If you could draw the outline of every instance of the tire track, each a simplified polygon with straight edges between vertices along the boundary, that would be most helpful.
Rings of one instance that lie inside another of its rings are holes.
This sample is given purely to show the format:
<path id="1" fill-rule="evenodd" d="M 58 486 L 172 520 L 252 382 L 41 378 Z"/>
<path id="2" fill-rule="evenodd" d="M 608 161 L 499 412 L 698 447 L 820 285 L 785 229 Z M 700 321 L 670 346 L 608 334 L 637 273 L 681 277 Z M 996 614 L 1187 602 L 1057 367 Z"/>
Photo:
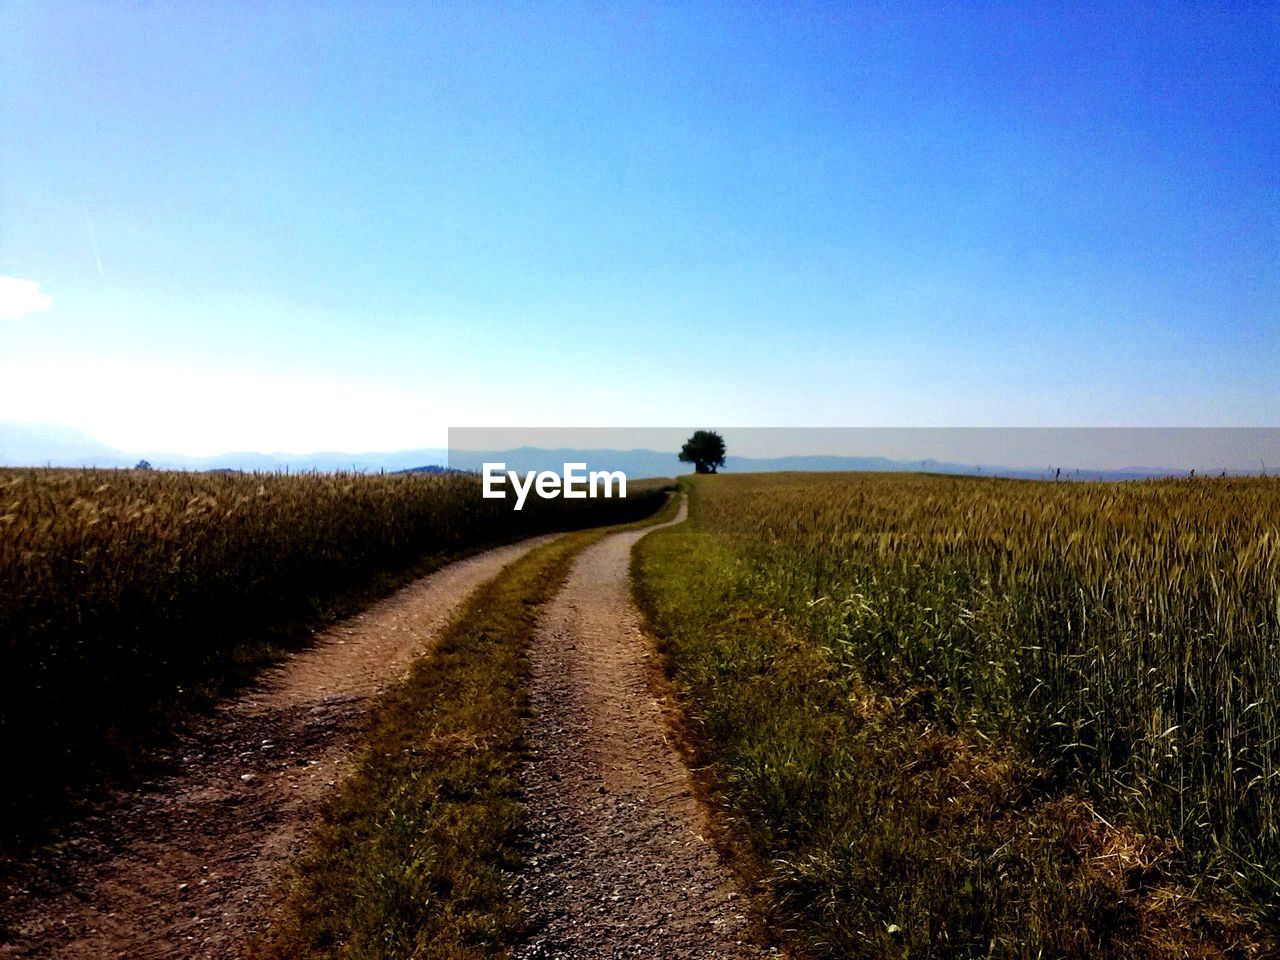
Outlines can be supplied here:
<path id="1" fill-rule="evenodd" d="M 531 650 L 531 701 L 535 712 L 527 730 L 533 754 L 522 772 L 529 810 L 531 849 L 519 890 L 533 932 L 516 956 L 523 958 L 747 958 L 767 955 L 751 943 L 740 897 L 704 832 L 704 814 L 692 794 L 689 773 L 668 737 L 660 706 L 648 690 L 648 648 L 629 594 L 630 549 L 650 528 L 614 534 L 583 552 L 559 596 L 547 607 Z M 684 502 L 672 524 L 685 520 Z"/>

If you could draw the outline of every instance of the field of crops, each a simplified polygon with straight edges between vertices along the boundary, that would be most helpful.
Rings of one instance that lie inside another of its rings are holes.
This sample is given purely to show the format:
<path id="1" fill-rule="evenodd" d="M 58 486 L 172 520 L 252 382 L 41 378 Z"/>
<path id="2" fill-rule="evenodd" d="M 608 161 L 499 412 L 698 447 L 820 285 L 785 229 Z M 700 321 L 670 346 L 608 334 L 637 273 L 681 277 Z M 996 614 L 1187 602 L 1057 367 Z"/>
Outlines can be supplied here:
<path id="1" fill-rule="evenodd" d="M 546 500 L 534 498 L 518 513 L 502 501 L 481 499 L 478 479 L 464 476 L 255 475 L 146 471 L 4 470 L 0 475 L 0 743 L 14 776 L 3 798 L 4 809 L 39 799 L 40 790 L 58 784 L 128 722 L 197 685 L 225 680 L 238 664 L 259 662 L 266 646 L 298 640 L 310 627 L 408 570 L 419 570 L 480 547 L 546 531 L 636 519 L 655 510 L 663 496 L 656 486 L 633 485 L 628 499 Z"/>
<path id="2" fill-rule="evenodd" d="M 1160 859 L 1275 916 L 1280 896 L 1280 487 L 1276 479 L 1218 479 L 1106 484 L 1050 483 L 920 475 L 773 475 L 702 477 L 693 482 L 693 524 L 649 538 L 638 561 L 642 600 L 670 655 L 710 761 L 720 763 L 731 810 L 754 836 L 780 900 L 806 905 L 813 935 L 829 945 L 894 930 L 925 950 L 950 941 L 948 955 L 981 955 L 1023 937 L 1061 955 L 1103 953 L 1097 941 L 1071 939 L 1052 911 L 1116 911 L 1079 876 L 1080 844 L 1064 838 L 1062 797 L 1078 797 L 1090 823 L 1118 825 L 1146 852 L 1147 878 L 1121 875 L 1119 888 L 1150 886 Z M 1102 922 L 1096 915 L 1068 918 L 1076 925 Z M 937 929 L 919 930 L 926 915 Z"/>

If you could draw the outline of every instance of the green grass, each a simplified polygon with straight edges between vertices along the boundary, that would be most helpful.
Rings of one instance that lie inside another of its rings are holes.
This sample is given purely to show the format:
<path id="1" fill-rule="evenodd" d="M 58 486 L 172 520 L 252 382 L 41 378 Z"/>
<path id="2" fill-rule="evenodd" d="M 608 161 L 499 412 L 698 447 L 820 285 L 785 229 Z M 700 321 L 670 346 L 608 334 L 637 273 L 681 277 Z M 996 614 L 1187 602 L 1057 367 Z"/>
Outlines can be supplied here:
<path id="1" fill-rule="evenodd" d="M 307 855 L 302 859 L 279 921 L 253 954 L 262 958 L 482 958 L 503 956 L 523 931 L 509 885 L 519 865 L 518 839 L 523 816 L 516 770 L 524 754 L 523 728 L 528 709 L 526 652 L 542 605 L 555 596 L 577 555 L 609 530 L 571 533 L 527 555 L 477 591 L 446 629 L 434 650 L 416 663 L 408 678 L 382 698 L 367 733 L 367 749 L 356 771 L 326 808 Z"/>
<path id="2" fill-rule="evenodd" d="M 1175 838 L 1099 808 L 1012 723 L 994 722 L 976 702 L 1005 717 L 1023 707 L 1018 700 L 991 696 L 994 682 L 950 687 L 953 677 L 986 678 L 995 665 L 962 666 L 964 656 L 990 650 L 957 628 L 943 590 L 925 591 L 937 558 L 908 542 L 930 532 L 909 501 L 913 486 L 934 499 L 928 513 L 946 516 L 954 503 L 945 481 L 933 478 L 888 478 L 712 477 L 693 481 L 691 523 L 656 533 L 639 545 L 634 564 L 638 597 L 679 698 L 695 760 L 768 927 L 802 957 L 1208 957 L 1269 955 L 1276 947 L 1242 904 L 1209 878 Z M 840 484 L 861 495 L 897 498 L 880 509 L 841 513 Z M 948 540 L 952 558 L 962 546 L 959 536 Z M 872 543 L 869 555 L 849 544 Z M 912 576 L 914 593 L 899 592 Z M 898 544 L 884 552 L 886 534 Z M 975 493 L 999 495 L 990 485 Z"/>

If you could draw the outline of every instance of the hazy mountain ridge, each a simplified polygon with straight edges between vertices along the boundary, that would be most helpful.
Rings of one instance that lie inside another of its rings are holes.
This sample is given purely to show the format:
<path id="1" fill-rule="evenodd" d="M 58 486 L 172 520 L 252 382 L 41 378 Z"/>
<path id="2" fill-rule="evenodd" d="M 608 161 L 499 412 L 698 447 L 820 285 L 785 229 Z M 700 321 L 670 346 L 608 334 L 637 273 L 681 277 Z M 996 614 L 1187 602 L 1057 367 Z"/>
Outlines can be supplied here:
<path id="1" fill-rule="evenodd" d="M 485 462 L 504 462 L 509 470 L 561 470 L 565 462 L 584 462 L 591 469 L 621 470 L 633 478 L 672 476 L 690 472 L 690 465 L 679 462 L 675 453 L 644 449 L 625 450 L 521 447 L 506 450 L 450 452 L 441 448 L 355 453 L 328 451 L 299 454 L 243 451 L 200 457 L 152 451 L 128 452 L 106 445 L 81 431 L 52 424 L 0 422 L 0 466 L 36 466 L 130 468 L 144 459 L 158 469 L 205 470 L 279 471 L 434 472 L 444 468 L 479 471 Z M 842 471 L 920 472 L 1044 479 L 1054 477 L 1056 468 L 1034 468 L 938 461 L 933 459 L 897 460 L 874 456 L 809 455 L 774 457 L 749 457 L 728 455 L 724 472 Z M 1065 479 L 1096 480 L 1122 480 L 1185 475 L 1186 470 L 1160 467 L 1129 467 L 1111 470 L 1064 468 L 1060 476 Z"/>
<path id="2" fill-rule="evenodd" d="M 190 456 L 159 451 L 123 451 L 104 444 L 84 432 L 51 424 L 0 422 L 0 466 L 38 466 L 118 468 L 133 467 L 142 459 L 159 469 L 204 470 L 224 469 L 265 472 L 314 470 L 323 472 L 352 471 L 362 472 L 397 471 L 445 463 L 447 451 L 437 448 L 384 452 L 353 453 L 324 451 L 302 454 L 236 451 L 209 456 Z"/>
<path id="3" fill-rule="evenodd" d="M 634 478 L 672 476 L 691 472 L 691 465 L 679 461 L 676 454 L 650 450 L 624 450 L 521 447 L 508 450 L 452 452 L 449 466 L 454 469 L 479 471 L 485 462 L 503 462 L 507 468 L 523 472 L 530 470 L 561 470 L 565 462 L 586 462 L 589 469 L 620 469 Z M 748 457 L 729 455 L 722 470 L 727 473 L 770 472 L 924 472 L 963 475 L 986 475 L 1010 478 L 1043 479 L 1054 477 L 1056 468 L 1039 469 L 985 464 L 967 464 L 930 459 L 914 460 L 832 455 L 804 455 L 777 457 Z M 1084 480 L 1114 480 L 1141 479 L 1183 475 L 1187 471 L 1169 468 L 1128 467 L 1116 470 L 1078 469 L 1062 467 L 1061 478 Z"/>

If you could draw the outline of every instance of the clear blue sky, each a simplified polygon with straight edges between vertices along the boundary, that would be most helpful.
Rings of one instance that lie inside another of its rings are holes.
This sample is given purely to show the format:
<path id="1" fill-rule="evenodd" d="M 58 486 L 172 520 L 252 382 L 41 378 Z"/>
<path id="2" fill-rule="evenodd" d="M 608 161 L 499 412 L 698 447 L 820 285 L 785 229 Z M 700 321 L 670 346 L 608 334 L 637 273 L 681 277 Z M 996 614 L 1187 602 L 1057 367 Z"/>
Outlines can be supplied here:
<path id="1" fill-rule="evenodd" d="M 203 453 L 226 449 L 381 449 L 441 444 L 446 425 L 1277 425 L 1280 421 L 1280 10 L 1278 5 L 987 4 L 717 5 L 55 3 L 0 0 L 0 277 L 0 398 L 0 420 L 47 420 L 85 429 L 118 446 Z"/>

